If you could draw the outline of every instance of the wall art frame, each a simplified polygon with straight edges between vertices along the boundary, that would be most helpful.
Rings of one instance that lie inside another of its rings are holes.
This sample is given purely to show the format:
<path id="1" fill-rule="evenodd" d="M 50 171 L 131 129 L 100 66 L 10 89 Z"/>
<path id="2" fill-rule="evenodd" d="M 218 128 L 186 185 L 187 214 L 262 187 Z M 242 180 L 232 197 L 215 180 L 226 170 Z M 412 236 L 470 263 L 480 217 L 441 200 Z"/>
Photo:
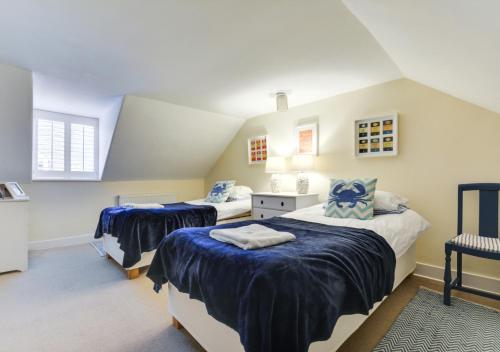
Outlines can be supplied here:
<path id="1" fill-rule="evenodd" d="M 354 124 L 355 136 L 354 140 L 355 150 L 355 156 L 359 158 L 371 157 L 398 156 L 398 145 L 399 141 L 398 130 L 398 113 L 393 113 L 391 114 L 383 115 L 365 119 L 355 120 Z"/>
<path id="2" fill-rule="evenodd" d="M 248 160 L 248 164 L 258 164 L 265 163 L 269 154 L 269 135 L 262 135 L 258 136 L 255 136 L 248 138 L 247 142 Z"/>
<path id="3" fill-rule="evenodd" d="M 311 123 L 297 126 L 294 131 L 295 135 L 295 150 L 296 154 L 301 155 L 318 155 L 318 123 Z"/>

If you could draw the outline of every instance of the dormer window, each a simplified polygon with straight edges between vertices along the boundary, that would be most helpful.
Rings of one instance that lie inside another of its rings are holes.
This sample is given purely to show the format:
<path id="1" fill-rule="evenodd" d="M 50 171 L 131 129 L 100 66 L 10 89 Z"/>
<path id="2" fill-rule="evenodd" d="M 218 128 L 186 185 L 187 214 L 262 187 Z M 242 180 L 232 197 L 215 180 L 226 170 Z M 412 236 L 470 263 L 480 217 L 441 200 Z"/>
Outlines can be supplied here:
<path id="1" fill-rule="evenodd" d="M 99 122 L 97 118 L 77 116 L 40 110 L 33 110 L 33 161 L 32 174 L 33 180 L 99 180 L 99 175 Z"/>

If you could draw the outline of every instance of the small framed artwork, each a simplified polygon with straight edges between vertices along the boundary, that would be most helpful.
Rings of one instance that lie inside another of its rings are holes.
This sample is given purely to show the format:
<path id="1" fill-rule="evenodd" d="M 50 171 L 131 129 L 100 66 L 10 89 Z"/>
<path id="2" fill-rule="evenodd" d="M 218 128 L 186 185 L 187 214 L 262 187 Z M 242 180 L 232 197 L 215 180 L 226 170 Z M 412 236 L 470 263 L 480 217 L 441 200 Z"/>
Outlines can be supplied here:
<path id="1" fill-rule="evenodd" d="M 252 137 L 248 139 L 248 164 L 254 164 L 265 163 L 267 159 L 269 148 L 269 139 L 268 135 L 258 136 Z"/>
<path id="2" fill-rule="evenodd" d="M 295 127 L 295 136 L 296 150 L 296 154 L 309 155 L 318 155 L 318 148 L 317 123 L 312 124 L 303 125 Z"/>
<path id="3" fill-rule="evenodd" d="M 388 115 L 355 121 L 355 155 L 359 157 L 396 156 L 398 153 L 398 113 Z"/>

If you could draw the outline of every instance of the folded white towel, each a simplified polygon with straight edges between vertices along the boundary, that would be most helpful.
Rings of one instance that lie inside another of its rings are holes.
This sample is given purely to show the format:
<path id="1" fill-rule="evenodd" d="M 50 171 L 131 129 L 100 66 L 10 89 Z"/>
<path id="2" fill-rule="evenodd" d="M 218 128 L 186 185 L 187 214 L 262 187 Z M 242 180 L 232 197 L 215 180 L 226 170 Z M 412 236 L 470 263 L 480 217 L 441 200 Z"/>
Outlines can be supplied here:
<path id="1" fill-rule="evenodd" d="M 237 228 L 215 229 L 210 231 L 209 236 L 219 241 L 232 244 L 246 250 L 249 249 L 261 248 L 271 246 L 282 243 L 295 240 L 296 238 L 294 235 L 288 232 L 280 232 L 259 224 L 253 224 Z"/>
<path id="2" fill-rule="evenodd" d="M 165 207 L 161 204 L 157 203 L 125 203 L 127 204 L 123 204 L 123 207 L 139 209 L 156 209 L 163 208 Z"/>

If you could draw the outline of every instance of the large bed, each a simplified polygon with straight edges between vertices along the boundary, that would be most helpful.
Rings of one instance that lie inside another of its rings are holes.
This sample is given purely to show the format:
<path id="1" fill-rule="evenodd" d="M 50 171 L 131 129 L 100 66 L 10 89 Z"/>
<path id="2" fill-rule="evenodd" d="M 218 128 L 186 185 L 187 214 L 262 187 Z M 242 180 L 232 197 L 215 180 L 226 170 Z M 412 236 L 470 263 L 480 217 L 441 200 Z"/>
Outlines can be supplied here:
<path id="1" fill-rule="evenodd" d="M 218 243 L 207 236 L 211 229 L 181 229 L 162 241 L 148 273 L 158 291 L 168 281 L 169 300 L 168 306 L 175 325 L 184 327 L 208 352 L 267 351 L 283 350 L 324 352 L 336 350 L 367 318 L 380 304 L 416 267 L 415 240 L 430 224 L 412 209 L 400 214 L 377 215 L 373 220 L 340 219 L 325 217 L 322 205 L 316 205 L 275 218 L 258 222 L 266 226 L 290 231 L 296 235 L 296 241 L 254 251 L 244 251 L 228 244 Z M 255 276 L 255 266 L 271 262 L 268 271 Z M 293 276 L 281 276 L 292 267 L 302 279 L 294 281 Z M 245 222 L 219 226 L 236 227 L 256 222 Z M 287 291 L 283 282 L 294 282 Z M 269 305 L 268 296 L 279 297 Z M 290 297 L 301 304 L 289 304 Z M 213 273 L 224 272 L 223 278 Z M 237 271 L 232 277 L 232 268 Z M 231 311 L 233 303 L 237 307 Z"/>
<path id="2" fill-rule="evenodd" d="M 107 208 L 101 212 L 95 238 L 102 238 L 104 251 L 108 257 L 119 263 L 126 272 L 129 279 L 138 278 L 140 268 L 149 266 L 154 256 L 156 248 L 164 236 L 179 228 L 194 226 L 203 227 L 249 219 L 251 214 L 251 199 L 244 199 L 218 203 L 209 203 L 202 199 L 179 203 L 163 204 L 164 209 L 150 209 L 130 208 L 122 206 Z"/>

